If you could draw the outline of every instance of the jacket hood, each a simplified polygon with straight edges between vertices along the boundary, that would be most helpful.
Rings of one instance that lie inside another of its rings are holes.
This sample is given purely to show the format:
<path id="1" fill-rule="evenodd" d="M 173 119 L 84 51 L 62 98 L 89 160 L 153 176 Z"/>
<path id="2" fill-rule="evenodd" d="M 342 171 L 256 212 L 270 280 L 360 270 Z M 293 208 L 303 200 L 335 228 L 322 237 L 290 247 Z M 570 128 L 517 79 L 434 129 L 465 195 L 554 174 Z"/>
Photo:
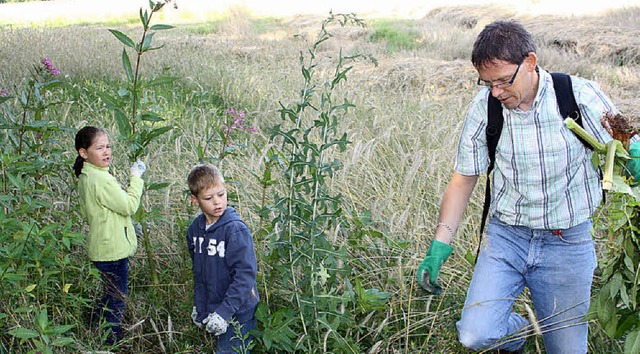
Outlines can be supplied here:
<path id="1" fill-rule="evenodd" d="M 209 231 L 212 231 L 218 228 L 223 226 L 228 223 L 235 221 L 242 221 L 240 217 L 237 213 L 234 208 L 228 206 L 225 211 L 215 223 L 210 227 Z M 198 227 L 199 228 L 204 230 L 206 226 L 206 217 L 202 212 L 196 219 L 195 221 Z"/>

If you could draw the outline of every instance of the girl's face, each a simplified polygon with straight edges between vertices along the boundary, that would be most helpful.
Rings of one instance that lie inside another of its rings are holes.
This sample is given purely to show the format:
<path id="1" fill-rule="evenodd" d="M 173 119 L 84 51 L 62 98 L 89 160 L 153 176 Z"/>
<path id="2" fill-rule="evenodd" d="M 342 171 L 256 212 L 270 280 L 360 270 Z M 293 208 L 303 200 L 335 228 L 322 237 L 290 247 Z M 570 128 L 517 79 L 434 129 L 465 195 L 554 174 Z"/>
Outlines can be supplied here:
<path id="1" fill-rule="evenodd" d="M 104 133 L 100 133 L 96 135 L 91 145 L 88 149 L 80 148 L 78 151 L 79 155 L 88 162 L 96 166 L 101 167 L 108 167 L 111 159 L 111 149 L 108 137 Z"/>

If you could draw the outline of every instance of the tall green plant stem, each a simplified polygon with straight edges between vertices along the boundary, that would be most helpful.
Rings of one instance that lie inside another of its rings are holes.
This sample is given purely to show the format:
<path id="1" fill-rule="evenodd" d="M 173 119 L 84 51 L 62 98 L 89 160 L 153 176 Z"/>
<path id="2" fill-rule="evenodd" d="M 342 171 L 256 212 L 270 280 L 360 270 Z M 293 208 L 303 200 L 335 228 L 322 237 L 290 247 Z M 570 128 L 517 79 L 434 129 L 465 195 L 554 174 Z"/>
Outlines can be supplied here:
<path id="1" fill-rule="evenodd" d="M 19 145 L 18 154 L 21 155 L 23 150 L 23 145 L 25 130 L 26 122 L 28 114 L 28 107 L 30 100 L 31 95 L 31 91 L 29 91 L 26 96 L 26 100 L 24 104 L 23 112 L 22 117 L 22 121 L 20 134 Z"/>
<path id="2" fill-rule="evenodd" d="M 158 276 L 156 270 L 155 260 L 153 257 L 153 251 L 151 247 L 149 231 L 146 223 L 142 223 L 143 237 L 143 241 L 149 264 L 150 272 L 151 270 L 152 280 L 154 285 L 159 285 L 159 281 Z M 143 208 L 144 211 L 144 207 Z"/>
<path id="3" fill-rule="evenodd" d="M 604 153 L 607 151 L 606 145 L 602 143 L 597 140 L 587 132 L 571 118 L 566 118 L 564 121 L 565 125 L 572 131 L 583 139 L 593 147 L 597 152 Z"/>
<path id="4" fill-rule="evenodd" d="M 135 118 L 137 113 L 138 85 L 140 64 L 141 64 L 141 57 L 145 50 L 144 45 L 145 40 L 148 30 L 148 25 L 151 21 L 154 11 L 151 11 L 145 24 L 143 20 L 143 31 L 140 42 L 137 47 L 137 52 L 136 65 L 135 72 L 133 78 L 132 103 L 132 133 L 136 133 L 136 122 Z"/>
<path id="5" fill-rule="evenodd" d="M 614 140 L 607 145 L 607 149 L 604 172 L 603 177 L 602 184 L 602 188 L 606 190 L 611 190 L 613 186 L 613 175 L 614 165 L 616 150 L 616 145 L 621 142 Z"/>

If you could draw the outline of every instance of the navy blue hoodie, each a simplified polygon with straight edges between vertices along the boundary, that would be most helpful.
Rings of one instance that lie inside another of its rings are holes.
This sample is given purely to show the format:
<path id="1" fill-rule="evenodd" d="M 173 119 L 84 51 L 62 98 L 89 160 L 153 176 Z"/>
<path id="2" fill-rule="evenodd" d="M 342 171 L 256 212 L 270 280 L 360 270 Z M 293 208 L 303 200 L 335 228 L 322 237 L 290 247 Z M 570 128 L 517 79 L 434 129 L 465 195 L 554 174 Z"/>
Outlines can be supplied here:
<path id="1" fill-rule="evenodd" d="M 204 214 L 199 215 L 189 226 L 187 234 L 187 242 L 189 251 L 192 257 L 194 282 L 194 302 L 198 315 L 196 320 L 200 322 L 211 313 L 216 312 L 224 319 L 228 321 L 234 316 L 238 322 L 244 322 L 252 318 L 259 301 L 256 281 L 257 263 L 252 236 L 248 228 L 233 208 L 229 207 L 218 220 L 205 231 L 206 219 Z"/>

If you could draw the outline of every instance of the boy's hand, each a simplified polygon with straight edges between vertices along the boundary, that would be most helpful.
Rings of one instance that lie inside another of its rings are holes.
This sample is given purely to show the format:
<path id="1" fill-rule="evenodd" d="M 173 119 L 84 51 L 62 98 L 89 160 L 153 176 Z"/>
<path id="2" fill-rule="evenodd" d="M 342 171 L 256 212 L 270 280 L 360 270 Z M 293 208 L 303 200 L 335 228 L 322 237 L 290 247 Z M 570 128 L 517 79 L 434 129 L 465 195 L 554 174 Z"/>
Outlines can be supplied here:
<path id="1" fill-rule="evenodd" d="M 425 258 L 418 269 L 417 279 L 420 286 L 430 293 L 436 294 L 440 294 L 442 290 L 441 286 L 436 282 L 441 265 L 448 259 L 454 248 L 447 244 L 434 240 L 433 239 Z"/>
<path id="2" fill-rule="evenodd" d="M 130 175 L 132 176 L 136 176 L 141 177 L 142 175 L 146 170 L 146 165 L 142 161 L 138 159 L 137 161 L 133 163 L 130 169 Z"/>
<path id="3" fill-rule="evenodd" d="M 209 314 L 208 317 L 203 320 L 203 324 L 206 324 L 206 331 L 215 335 L 218 336 L 225 333 L 228 327 L 228 322 L 221 317 L 221 316 L 214 312 Z"/>
<path id="4" fill-rule="evenodd" d="M 195 306 L 193 306 L 192 313 L 191 312 L 191 317 L 193 322 L 198 328 L 202 328 L 202 323 L 198 322 L 197 323 L 197 318 L 198 314 Z"/>

